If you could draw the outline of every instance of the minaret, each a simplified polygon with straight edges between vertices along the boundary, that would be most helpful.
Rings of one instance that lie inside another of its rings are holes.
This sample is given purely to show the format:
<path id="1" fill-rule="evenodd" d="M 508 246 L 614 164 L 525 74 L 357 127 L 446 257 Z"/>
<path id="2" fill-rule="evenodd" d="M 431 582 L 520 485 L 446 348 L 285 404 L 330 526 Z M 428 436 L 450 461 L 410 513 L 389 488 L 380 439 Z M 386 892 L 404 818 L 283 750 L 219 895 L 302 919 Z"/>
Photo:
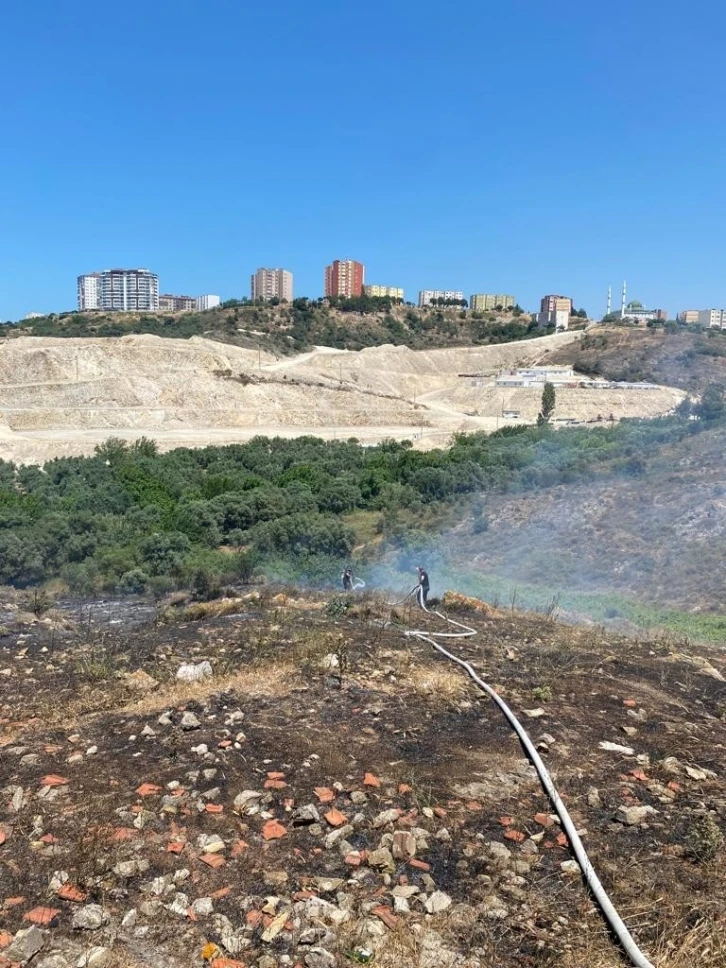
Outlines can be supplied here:
<path id="1" fill-rule="evenodd" d="M 627 288 L 626 286 L 626 282 L 624 279 L 623 284 L 622 292 L 621 311 L 621 319 L 625 319 L 626 297 Z"/>
<path id="2" fill-rule="evenodd" d="M 612 288 L 610 285 L 608 288 L 607 298 L 606 311 L 605 316 L 609 316 L 611 312 L 611 308 Z"/>

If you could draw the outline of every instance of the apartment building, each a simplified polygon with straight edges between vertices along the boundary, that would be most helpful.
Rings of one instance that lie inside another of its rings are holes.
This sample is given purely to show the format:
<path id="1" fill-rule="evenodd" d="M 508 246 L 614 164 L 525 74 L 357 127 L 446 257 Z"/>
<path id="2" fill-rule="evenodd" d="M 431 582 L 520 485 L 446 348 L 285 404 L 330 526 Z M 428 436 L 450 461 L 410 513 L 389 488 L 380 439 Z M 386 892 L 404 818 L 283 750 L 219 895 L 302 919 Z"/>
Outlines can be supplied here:
<path id="1" fill-rule="evenodd" d="M 77 278 L 77 302 L 78 308 L 81 312 L 100 309 L 101 289 L 101 274 L 96 272 L 82 275 Z"/>
<path id="2" fill-rule="evenodd" d="M 290 271 L 279 268 L 258 268 L 257 272 L 251 275 L 251 299 L 268 301 L 274 299 L 278 299 L 282 301 L 293 302 L 293 275 Z"/>
<path id="3" fill-rule="evenodd" d="M 221 302 L 219 295 L 208 294 L 196 297 L 195 308 L 200 311 L 209 310 L 220 306 Z"/>
<path id="4" fill-rule="evenodd" d="M 158 275 L 143 267 L 133 269 L 111 269 L 79 276 L 78 281 L 78 309 L 98 309 L 106 311 L 157 311 L 159 307 L 159 298 Z"/>
<path id="5" fill-rule="evenodd" d="M 334 260 L 331 264 L 325 267 L 325 297 L 354 297 L 362 295 L 364 282 L 365 268 L 363 264 L 354 260 Z"/>
<path id="6" fill-rule="evenodd" d="M 418 307 L 423 308 L 432 305 L 435 301 L 442 300 L 449 302 L 462 302 L 464 299 L 463 291 L 424 290 L 418 292 Z"/>
<path id="7" fill-rule="evenodd" d="M 686 325 L 698 325 L 700 312 L 699 310 L 686 310 L 680 312 L 678 315 L 678 321 Z"/>
<path id="8" fill-rule="evenodd" d="M 178 312 L 191 311 L 196 309 L 196 297 L 186 296 L 183 295 L 179 296 L 171 294 L 161 294 L 159 297 L 159 311 L 174 312 Z"/>
<path id="9" fill-rule="evenodd" d="M 726 330 L 726 310 L 712 309 L 706 310 L 698 311 L 698 325 L 704 328 Z"/>
<path id="10" fill-rule="evenodd" d="M 516 301 L 514 295 L 481 293 L 479 294 L 472 294 L 469 301 L 469 309 L 477 311 L 486 311 L 493 310 L 499 307 L 506 309 L 514 307 Z"/>
<path id="11" fill-rule="evenodd" d="M 538 325 L 543 329 L 552 326 L 559 331 L 568 329 L 570 316 L 573 310 L 573 300 L 569 297 L 552 294 L 548 294 L 541 299 L 540 310 L 537 316 Z"/>
<path id="12" fill-rule="evenodd" d="M 363 285 L 362 290 L 362 294 L 367 296 L 379 298 L 387 298 L 404 301 L 404 292 L 403 288 L 374 285 Z"/>

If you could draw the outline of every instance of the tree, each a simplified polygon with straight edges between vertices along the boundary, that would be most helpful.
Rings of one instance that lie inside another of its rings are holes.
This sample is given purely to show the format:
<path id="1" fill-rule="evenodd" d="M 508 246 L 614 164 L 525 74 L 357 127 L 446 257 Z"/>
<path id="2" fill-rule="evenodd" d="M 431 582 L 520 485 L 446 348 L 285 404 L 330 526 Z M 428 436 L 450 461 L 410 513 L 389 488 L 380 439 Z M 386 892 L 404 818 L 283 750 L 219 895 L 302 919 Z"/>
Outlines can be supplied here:
<path id="1" fill-rule="evenodd" d="M 554 412 L 555 408 L 556 398 L 554 385 L 549 382 L 545 382 L 542 395 L 541 406 L 541 410 L 538 416 L 537 421 L 538 426 L 542 426 L 549 423 Z"/>
<path id="2" fill-rule="evenodd" d="M 723 418 L 726 414 L 726 402 L 724 399 L 724 388 L 721 384 L 711 383 L 705 389 L 702 395 L 701 400 L 694 409 L 696 415 L 705 421 L 711 421 Z"/>

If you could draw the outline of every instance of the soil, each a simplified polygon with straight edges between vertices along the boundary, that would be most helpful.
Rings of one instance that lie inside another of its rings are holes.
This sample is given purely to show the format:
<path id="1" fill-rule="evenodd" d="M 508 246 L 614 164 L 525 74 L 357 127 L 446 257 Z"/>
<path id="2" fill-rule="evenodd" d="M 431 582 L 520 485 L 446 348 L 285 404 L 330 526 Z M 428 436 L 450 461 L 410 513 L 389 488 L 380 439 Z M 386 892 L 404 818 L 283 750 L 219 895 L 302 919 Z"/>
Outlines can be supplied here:
<path id="1" fill-rule="evenodd" d="M 0 639 L 0 831 L 0 947 L 29 924 L 27 915 L 40 906 L 57 912 L 43 929 L 45 949 L 71 961 L 92 945 L 106 947 L 114 965 L 202 966 L 204 945 L 218 946 L 211 965 L 351 965 L 370 949 L 374 965 L 467 968 L 614 966 L 623 963 L 580 877 L 561 866 L 572 857 L 549 804 L 503 715 L 450 662 L 403 633 L 411 627 L 442 631 L 442 620 L 402 605 L 392 609 L 376 596 L 329 599 L 263 588 L 188 609 L 183 602 L 134 627 L 82 622 L 71 610 L 33 619 L 7 609 Z M 726 826 L 726 664 L 722 653 L 663 640 L 637 641 L 515 612 L 489 615 L 463 605 L 453 616 L 477 628 L 477 637 L 451 644 L 512 706 L 539 745 L 607 891 L 641 945 L 662 968 L 725 964 L 726 880 L 718 834 Z M 93 930 L 72 929 L 74 912 L 89 904 L 100 904 L 109 922 Z M 174 678 L 181 664 L 210 661 L 213 677 L 191 684 Z M 619 807 L 650 806 L 656 811 L 632 826 L 615 820 Z M 84 900 L 67 900 L 52 876 L 61 870 Z M 312 804 L 321 816 L 317 823 L 298 822 L 295 811 Z M 198 839 L 214 834 L 224 845 L 210 856 Z M 245 789 L 259 795 L 250 813 L 237 799 Z M 399 853 L 407 832 L 414 834 L 415 856 Z M 416 888 L 404 906 L 391 893 L 402 887 Z M 446 895 L 443 911 L 430 913 L 437 891 Z M 181 720 L 190 712 L 199 724 L 187 730 Z M 380 849 L 397 855 L 376 867 Z M 625 752 L 602 750 L 603 740 L 625 748 Z M 343 848 L 330 837 L 343 824 Z"/>

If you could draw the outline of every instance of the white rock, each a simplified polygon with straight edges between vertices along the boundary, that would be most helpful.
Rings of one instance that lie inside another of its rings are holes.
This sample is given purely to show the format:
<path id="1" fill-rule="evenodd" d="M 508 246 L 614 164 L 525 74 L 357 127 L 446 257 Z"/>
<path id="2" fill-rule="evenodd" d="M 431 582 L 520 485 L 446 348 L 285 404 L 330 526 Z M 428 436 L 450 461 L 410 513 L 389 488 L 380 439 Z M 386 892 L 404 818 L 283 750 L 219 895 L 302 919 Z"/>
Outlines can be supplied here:
<path id="1" fill-rule="evenodd" d="M 630 756 L 634 755 L 634 751 L 631 747 L 624 746 L 607 741 L 602 741 L 598 744 L 599 748 L 606 751 L 622 753 L 624 755 Z"/>
<path id="2" fill-rule="evenodd" d="M 178 680 L 190 682 L 197 682 L 213 676 L 213 670 L 209 661 L 204 661 L 196 664 L 192 663 L 182 664 L 175 675 Z"/>
<path id="3" fill-rule="evenodd" d="M 441 891 L 435 891 L 425 902 L 426 911 L 431 914 L 436 914 L 442 912 L 450 907 L 452 903 L 451 897 Z"/>

